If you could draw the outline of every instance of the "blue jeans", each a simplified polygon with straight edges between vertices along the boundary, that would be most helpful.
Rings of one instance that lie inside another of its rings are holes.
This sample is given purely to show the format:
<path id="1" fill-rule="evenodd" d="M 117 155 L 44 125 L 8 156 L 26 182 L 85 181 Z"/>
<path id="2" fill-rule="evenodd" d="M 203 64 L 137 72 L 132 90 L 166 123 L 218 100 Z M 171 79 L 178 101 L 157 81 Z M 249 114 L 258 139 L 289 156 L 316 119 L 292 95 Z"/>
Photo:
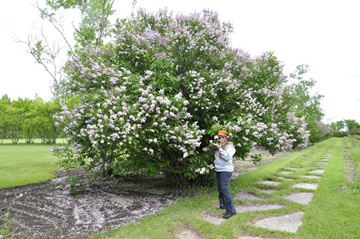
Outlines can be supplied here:
<path id="1" fill-rule="evenodd" d="M 232 196 L 229 190 L 229 184 L 232 174 L 232 172 L 215 172 L 216 174 L 216 178 L 217 186 L 219 193 L 219 198 L 220 206 L 226 209 L 226 214 L 236 214 L 236 210 L 233 204 Z"/>

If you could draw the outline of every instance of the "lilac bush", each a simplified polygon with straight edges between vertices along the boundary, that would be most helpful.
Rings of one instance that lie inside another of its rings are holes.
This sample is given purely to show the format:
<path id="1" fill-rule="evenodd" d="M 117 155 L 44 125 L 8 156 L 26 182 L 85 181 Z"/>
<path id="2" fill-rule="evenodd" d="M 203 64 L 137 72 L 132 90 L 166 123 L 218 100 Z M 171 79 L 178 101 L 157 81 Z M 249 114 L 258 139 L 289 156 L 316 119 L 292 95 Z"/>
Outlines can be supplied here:
<path id="1" fill-rule="evenodd" d="M 83 164 L 89 159 L 91 167 L 99 166 L 102 171 L 112 175 L 129 172 L 153 174 L 161 173 L 178 185 L 205 184 L 213 177 L 213 156 L 209 153 L 212 149 L 209 144 L 218 130 L 227 130 L 237 150 L 235 156 L 243 159 L 257 145 L 263 145 L 273 153 L 307 145 L 309 135 L 304 118 L 295 118 L 294 113 L 294 105 L 295 97 L 285 84 L 286 78 L 282 73 L 283 66 L 272 53 L 268 52 L 259 57 L 252 58 L 248 53 L 231 47 L 229 35 L 233 30 L 231 23 L 221 23 L 216 13 L 206 10 L 202 12 L 175 16 L 166 10 L 161 10 L 155 14 L 140 10 L 138 14 L 129 19 L 119 21 L 113 32 L 116 36 L 113 41 L 99 49 L 89 45 L 78 51 L 67 63 L 68 80 L 65 87 L 69 95 L 78 97 L 82 100 L 72 111 L 64 111 L 58 118 L 65 128 L 72 149 L 64 147 L 55 151 Z"/>

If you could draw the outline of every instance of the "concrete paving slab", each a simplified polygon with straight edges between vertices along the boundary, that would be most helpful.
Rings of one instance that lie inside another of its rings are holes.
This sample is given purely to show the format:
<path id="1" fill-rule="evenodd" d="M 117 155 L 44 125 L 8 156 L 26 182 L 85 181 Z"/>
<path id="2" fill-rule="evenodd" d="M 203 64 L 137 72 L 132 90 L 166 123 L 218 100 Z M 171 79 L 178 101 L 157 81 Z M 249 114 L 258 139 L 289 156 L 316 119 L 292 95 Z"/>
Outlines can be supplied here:
<path id="1" fill-rule="evenodd" d="M 312 199 L 312 198 L 314 194 L 312 193 L 305 192 L 301 192 L 299 193 L 293 193 L 289 195 L 283 196 L 283 198 L 291 201 L 303 204 L 309 204 Z"/>
<path id="2" fill-rule="evenodd" d="M 264 193 L 270 194 L 274 192 L 278 191 L 280 190 L 273 189 L 261 188 L 263 189 L 257 188 L 259 190 Z"/>
<path id="3" fill-rule="evenodd" d="M 237 213 L 241 213 L 251 211 L 262 211 L 274 209 L 279 209 L 284 207 L 284 205 L 276 204 L 264 204 L 260 205 L 256 205 L 248 206 L 239 205 L 235 206 Z"/>
<path id="4" fill-rule="evenodd" d="M 226 221 L 226 219 L 218 217 L 213 216 L 208 214 L 205 214 L 201 215 L 201 218 L 211 223 L 216 225 L 220 225 L 222 222 Z"/>
<path id="5" fill-rule="evenodd" d="M 286 215 L 277 217 L 272 217 L 264 219 L 257 221 L 254 225 L 258 227 L 265 228 L 272 230 L 276 230 L 289 232 L 292 233 L 296 233 L 298 229 L 302 224 L 302 220 L 301 220 L 304 214 L 304 212 L 298 212 Z"/>
<path id="6" fill-rule="evenodd" d="M 328 159 L 321 159 L 324 161 L 328 161 Z"/>
<path id="7" fill-rule="evenodd" d="M 300 175 L 299 177 L 307 178 L 312 179 L 319 179 L 320 181 L 321 177 L 322 176 L 318 176 L 306 175 Z"/>
<path id="8" fill-rule="evenodd" d="M 303 183 L 297 183 L 295 184 L 291 187 L 296 188 L 300 188 L 309 189 L 316 190 L 318 186 L 317 184 Z"/>
<path id="9" fill-rule="evenodd" d="M 318 174 L 323 174 L 325 170 L 312 170 L 314 171 L 309 171 L 309 173 Z"/>
<path id="10" fill-rule="evenodd" d="M 266 197 L 258 195 L 253 194 L 246 190 L 243 190 L 241 191 L 235 195 L 235 199 L 254 199 L 261 200 L 266 199 Z"/>
<path id="11" fill-rule="evenodd" d="M 293 179 L 290 179 L 282 177 L 277 177 L 284 180 L 293 181 Z"/>
<path id="12" fill-rule="evenodd" d="M 291 169 L 296 170 L 300 168 L 290 167 L 286 167 L 286 169 Z"/>
<path id="13" fill-rule="evenodd" d="M 184 230 L 175 236 L 176 238 L 183 239 L 196 239 L 200 238 L 196 235 L 196 233 L 190 230 L 186 229 Z"/>
<path id="14" fill-rule="evenodd" d="M 281 182 L 271 181 L 266 181 L 268 180 L 264 181 L 258 181 L 259 184 L 270 185 L 277 185 L 281 184 Z"/>
<path id="15" fill-rule="evenodd" d="M 290 174 L 294 172 L 290 171 L 280 171 L 279 173 L 286 174 Z"/>
<path id="16" fill-rule="evenodd" d="M 317 163 L 317 165 L 327 166 L 329 164 L 326 162 L 321 162 Z"/>

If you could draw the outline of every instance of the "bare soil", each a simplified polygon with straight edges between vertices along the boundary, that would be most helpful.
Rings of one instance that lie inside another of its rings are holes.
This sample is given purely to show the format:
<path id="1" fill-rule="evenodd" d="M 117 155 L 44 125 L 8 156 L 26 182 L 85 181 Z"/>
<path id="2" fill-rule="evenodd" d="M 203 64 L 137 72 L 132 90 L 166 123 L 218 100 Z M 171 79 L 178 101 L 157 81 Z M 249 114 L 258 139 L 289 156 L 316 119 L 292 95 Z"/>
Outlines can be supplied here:
<path id="1" fill-rule="evenodd" d="M 353 161 L 350 156 L 349 152 L 344 152 L 344 156 L 346 163 L 346 179 L 347 183 L 351 183 L 356 181 L 357 179 L 357 174 L 355 170 L 355 166 Z"/>
<path id="2" fill-rule="evenodd" d="M 172 187 L 165 185 L 162 177 L 136 177 L 132 176 L 120 177 L 111 181 L 101 181 L 97 180 L 86 186 L 83 193 L 76 195 L 70 195 L 69 186 L 62 187 L 62 183 L 67 175 L 72 175 L 85 176 L 85 170 L 81 169 L 76 169 L 65 172 L 55 172 L 55 179 L 39 183 L 9 188 L 0 189 L 0 213 L 2 220 L 4 214 L 10 212 L 10 217 L 7 221 L 14 221 L 11 229 L 10 238 L 86 238 L 96 233 L 101 234 L 108 232 L 112 228 L 118 227 L 126 223 L 135 223 L 142 217 L 153 214 L 172 204 L 178 199 L 185 198 L 191 196 L 188 192 L 178 191 Z M 4 223 L 4 221 L 0 221 L 0 228 Z"/>
<path id="3" fill-rule="evenodd" d="M 6 223 L 13 221 L 10 232 L 9 237 L 14 238 L 88 238 L 95 234 L 106 234 L 111 228 L 119 227 L 126 223 L 137 223 L 141 217 L 152 215 L 179 200 L 193 196 L 194 191 L 182 191 L 165 184 L 161 175 L 151 177 L 129 176 L 120 176 L 112 181 L 96 180 L 86 186 L 83 193 L 76 195 L 70 195 L 69 186 L 63 183 L 66 176 L 71 175 L 76 175 L 80 177 L 87 177 L 84 169 L 79 168 L 66 171 L 59 171 L 54 173 L 55 179 L 39 183 L 0 189 L 0 227 Z M 272 156 L 262 149 L 257 149 L 263 153 L 264 162 L 255 166 L 249 159 L 234 161 L 234 174 L 232 180 L 241 175 L 288 155 L 293 152 L 282 153 Z M 9 212 L 9 217 L 5 222 L 4 215 Z"/>

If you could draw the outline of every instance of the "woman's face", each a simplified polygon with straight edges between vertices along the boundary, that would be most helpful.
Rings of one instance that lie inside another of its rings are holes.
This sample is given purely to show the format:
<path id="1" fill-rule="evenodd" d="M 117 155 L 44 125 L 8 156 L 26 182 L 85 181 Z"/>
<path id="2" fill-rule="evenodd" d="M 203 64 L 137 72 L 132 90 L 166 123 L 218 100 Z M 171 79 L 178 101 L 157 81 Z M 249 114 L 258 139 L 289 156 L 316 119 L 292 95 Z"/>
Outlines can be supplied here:
<path id="1" fill-rule="evenodd" d="M 219 136 L 220 143 L 224 144 L 223 143 L 225 142 L 226 138 L 224 135 L 220 135 L 222 136 Z"/>

